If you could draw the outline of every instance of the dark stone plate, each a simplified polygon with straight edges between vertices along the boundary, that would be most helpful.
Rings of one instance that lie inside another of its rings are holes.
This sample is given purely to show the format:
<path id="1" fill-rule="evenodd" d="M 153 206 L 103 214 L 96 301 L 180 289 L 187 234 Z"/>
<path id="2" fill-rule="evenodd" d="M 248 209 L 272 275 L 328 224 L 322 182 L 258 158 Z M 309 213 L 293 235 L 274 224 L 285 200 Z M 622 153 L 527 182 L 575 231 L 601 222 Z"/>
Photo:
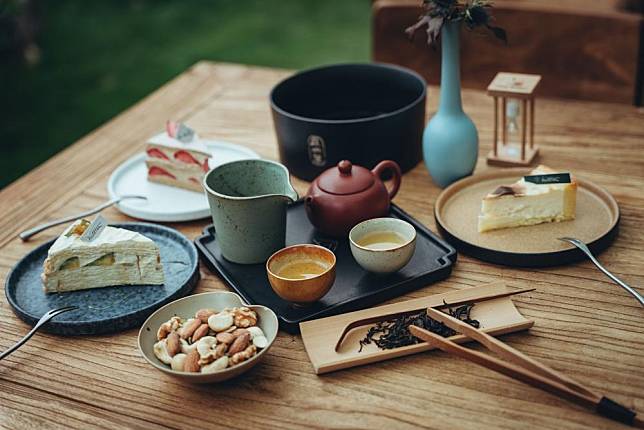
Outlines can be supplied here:
<path id="1" fill-rule="evenodd" d="M 51 309 L 75 304 L 80 309 L 61 314 L 44 326 L 42 330 L 61 335 L 80 335 L 113 333 L 140 326 L 151 313 L 160 307 L 191 292 L 199 281 L 198 258 L 196 247 L 187 238 L 177 231 L 163 226 L 145 223 L 126 223 L 112 225 L 140 233 L 153 240 L 159 247 L 165 275 L 165 284 L 157 286 L 117 286 L 45 295 L 40 277 L 44 261 L 54 240 L 47 242 L 30 252 L 17 263 L 9 274 L 5 286 L 6 296 L 16 315 L 29 324 L 34 325 L 43 314 Z"/>

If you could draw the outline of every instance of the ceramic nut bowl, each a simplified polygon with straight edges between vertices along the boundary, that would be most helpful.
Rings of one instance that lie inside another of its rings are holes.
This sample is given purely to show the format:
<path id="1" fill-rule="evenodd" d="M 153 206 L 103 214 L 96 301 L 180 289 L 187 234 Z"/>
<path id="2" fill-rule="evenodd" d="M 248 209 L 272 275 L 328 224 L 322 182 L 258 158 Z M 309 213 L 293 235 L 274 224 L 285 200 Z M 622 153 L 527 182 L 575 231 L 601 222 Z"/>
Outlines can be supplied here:
<path id="1" fill-rule="evenodd" d="M 266 270 L 270 284 L 277 295 L 287 301 L 301 305 L 307 305 L 320 299 L 329 291 L 335 280 L 336 257 L 333 252 L 321 246 L 309 244 L 301 244 L 287 247 L 273 254 L 266 263 Z"/>
<path id="2" fill-rule="evenodd" d="M 411 259 L 415 251 L 416 239 L 416 229 L 406 221 L 394 218 L 374 218 L 357 224 L 349 233 L 350 247 L 353 256 L 358 264 L 367 271 L 382 274 L 395 272 L 403 268 Z"/>
<path id="3" fill-rule="evenodd" d="M 162 372 L 166 374 L 189 383 L 212 383 L 221 382 L 235 377 L 247 371 L 258 363 L 264 358 L 271 347 L 277 335 L 278 329 L 278 320 L 274 312 L 269 308 L 258 305 L 246 305 L 236 293 L 222 291 L 192 295 L 179 299 L 160 308 L 147 319 L 139 331 L 138 344 L 141 353 L 147 362 Z M 153 349 L 157 339 L 157 331 L 161 325 L 175 316 L 179 316 L 183 318 L 192 318 L 199 309 L 211 309 L 220 311 L 226 308 L 240 307 L 245 306 L 257 313 L 257 325 L 263 332 L 267 341 L 266 346 L 258 350 L 256 354 L 249 359 L 233 366 L 210 373 L 188 372 L 171 370 L 170 366 L 163 363 L 156 357 Z"/>

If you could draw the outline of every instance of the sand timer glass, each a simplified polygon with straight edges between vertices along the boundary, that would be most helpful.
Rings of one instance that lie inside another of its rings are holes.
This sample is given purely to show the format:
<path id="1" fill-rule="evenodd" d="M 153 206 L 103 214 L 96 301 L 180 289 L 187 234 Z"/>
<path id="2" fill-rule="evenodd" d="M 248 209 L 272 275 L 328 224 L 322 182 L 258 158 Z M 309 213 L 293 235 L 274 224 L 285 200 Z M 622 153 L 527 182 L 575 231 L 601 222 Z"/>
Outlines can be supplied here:
<path id="1" fill-rule="evenodd" d="M 542 76 L 537 75 L 507 73 L 502 72 L 497 75 L 487 88 L 488 94 L 494 98 L 494 134 L 493 149 L 488 155 L 487 160 L 488 164 L 504 166 L 528 166 L 537 158 L 539 150 L 534 143 L 534 115 L 535 97 L 534 93 Z"/>

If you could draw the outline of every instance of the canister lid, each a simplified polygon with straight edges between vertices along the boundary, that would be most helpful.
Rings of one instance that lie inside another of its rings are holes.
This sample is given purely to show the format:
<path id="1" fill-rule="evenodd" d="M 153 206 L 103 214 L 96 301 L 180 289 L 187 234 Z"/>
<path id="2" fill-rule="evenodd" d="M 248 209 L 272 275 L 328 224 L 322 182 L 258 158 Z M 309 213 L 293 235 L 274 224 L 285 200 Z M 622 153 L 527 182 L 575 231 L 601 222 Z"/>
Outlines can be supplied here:
<path id="1" fill-rule="evenodd" d="M 363 191 L 372 186 L 374 182 L 373 172 L 361 166 L 353 165 L 349 160 L 343 160 L 338 163 L 337 167 L 331 168 L 322 173 L 318 180 L 318 185 L 324 192 L 341 195 L 355 194 Z"/>

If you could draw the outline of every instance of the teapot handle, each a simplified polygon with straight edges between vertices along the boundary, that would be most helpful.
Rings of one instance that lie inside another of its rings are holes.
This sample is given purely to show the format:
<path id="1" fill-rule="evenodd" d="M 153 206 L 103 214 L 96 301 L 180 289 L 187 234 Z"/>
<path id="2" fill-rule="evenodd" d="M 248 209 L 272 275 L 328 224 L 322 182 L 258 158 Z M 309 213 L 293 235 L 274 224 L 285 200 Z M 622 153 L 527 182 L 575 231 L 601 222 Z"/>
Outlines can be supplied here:
<path id="1" fill-rule="evenodd" d="M 392 175 L 392 186 L 390 190 L 388 190 L 390 200 L 394 198 L 398 191 L 400 186 L 402 173 L 399 166 L 396 162 L 389 160 L 384 160 L 377 164 L 371 172 L 379 178 L 380 178 L 385 171 L 391 171 Z"/>

